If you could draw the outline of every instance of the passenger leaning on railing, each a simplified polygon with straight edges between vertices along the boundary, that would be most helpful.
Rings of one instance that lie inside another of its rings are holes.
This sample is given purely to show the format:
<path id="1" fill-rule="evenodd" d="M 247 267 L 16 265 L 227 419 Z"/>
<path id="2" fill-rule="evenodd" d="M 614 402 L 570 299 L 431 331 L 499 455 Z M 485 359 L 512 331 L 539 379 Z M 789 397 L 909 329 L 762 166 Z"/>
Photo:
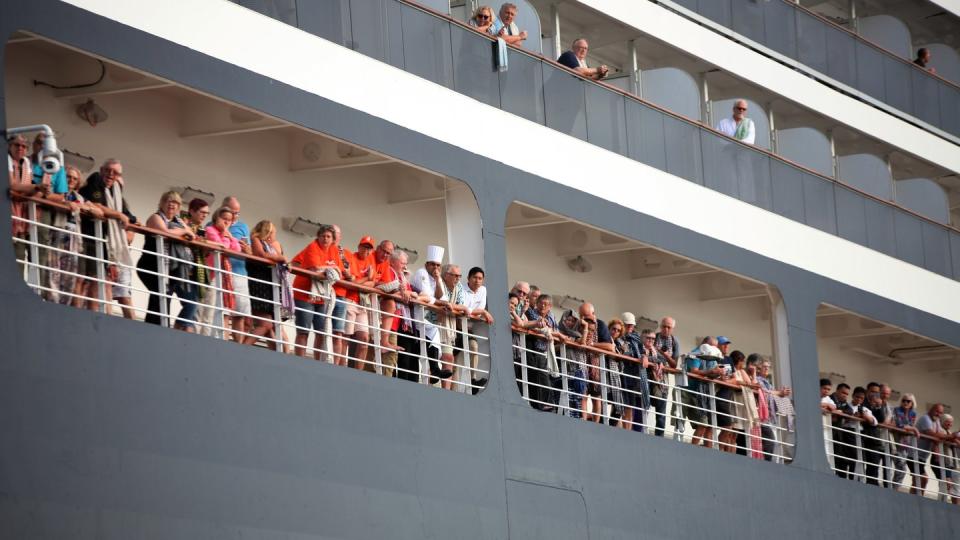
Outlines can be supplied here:
<path id="1" fill-rule="evenodd" d="M 79 214 L 83 212 L 99 219 L 103 219 L 103 213 L 96 205 L 89 203 L 79 194 L 82 178 L 80 170 L 71 165 L 65 165 L 68 188 L 65 200 L 70 206 L 70 212 L 66 214 L 59 213 L 55 222 L 63 231 L 55 231 L 51 236 L 51 243 L 62 251 L 55 255 L 56 260 L 50 266 L 60 271 L 59 278 L 54 286 L 60 292 L 59 303 L 76 307 L 84 307 L 83 292 L 85 286 L 83 276 L 86 266 L 94 262 L 80 256 L 83 244 L 80 235 Z"/>
<path id="2" fill-rule="evenodd" d="M 701 381 L 700 377 L 716 379 L 722 377 L 725 371 L 720 364 L 722 360 L 722 353 L 716 346 L 717 342 L 716 338 L 708 336 L 702 339 L 701 345 L 686 356 L 684 368 L 692 377 L 688 377 L 687 391 L 682 393 L 681 397 L 683 404 L 684 415 L 691 424 L 694 430 L 691 443 L 696 446 L 702 443 L 703 447 L 712 448 L 713 431 L 708 413 L 709 409 L 709 385 Z"/>
<path id="3" fill-rule="evenodd" d="M 862 446 L 864 454 L 866 482 L 873 485 L 885 485 L 883 476 L 880 472 L 880 465 L 883 459 L 884 445 L 883 441 L 884 433 L 880 428 L 886 421 L 886 411 L 879 392 L 875 391 L 868 391 L 865 406 L 866 410 L 874 420 L 873 422 L 863 422 L 862 427 Z"/>
<path id="4" fill-rule="evenodd" d="M 960 431 L 954 432 L 950 432 L 953 427 L 954 419 L 950 414 L 944 414 L 941 421 L 942 425 L 947 437 L 947 441 L 952 444 L 944 445 L 944 478 L 947 483 L 947 493 L 952 499 L 953 504 L 960 505 Z"/>
<path id="5" fill-rule="evenodd" d="M 944 477 L 939 457 L 940 443 L 945 437 L 946 433 L 941 424 L 940 420 L 944 412 L 944 404 L 934 403 L 930 408 L 927 413 L 919 418 L 916 425 L 917 431 L 927 437 L 920 437 L 918 443 L 918 462 L 917 466 L 921 492 L 926 489 L 928 480 L 927 475 L 923 474 L 925 465 L 929 459 L 931 468 L 935 477 L 939 482 Z"/>
<path id="6" fill-rule="evenodd" d="M 198 246 L 191 246 L 192 259 L 194 263 L 194 278 L 197 284 L 197 298 L 198 304 L 195 320 L 200 324 L 196 331 L 206 336 L 212 335 L 213 331 L 211 325 L 214 313 L 215 292 L 210 286 L 212 282 L 212 270 L 207 265 L 208 250 Z M 205 199 L 195 198 L 189 202 L 186 218 L 186 225 L 198 241 L 206 241 L 206 234 L 204 224 L 210 215 L 209 206 Z"/>
<path id="7" fill-rule="evenodd" d="M 649 386 L 646 376 L 646 369 L 649 365 L 649 360 L 641 354 L 643 343 L 643 337 L 636 330 L 636 318 L 634 314 L 629 312 L 624 312 L 621 316 L 624 326 L 624 331 L 620 342 L 614 342 L 619 352 L 636 360 L 624 362 L 623 382 L 624 396 L 623 427 L 638 432 L 642 432 L 646 409 L 649 407 Z"/>
<path id="8" fill-rule="evenodd" d="M 283 249 L 276 237 L 276 227 L 270 220 L 262 220 L 256 224 L 250 234 L 252 255 L 269 260 L 277 267 L 278 281 L 281 285 L 278 296 L 273 285 L 274 279 L 274 267 L 250 260 L 247 266 L 249 289 L 251 296 L 251 309 L 253 316 L 253 327 L 244 340 L 244 344 L 253 344 L 262 337 L 272 340 L 279 339 L 274 330 L 274 308 L 277 303 L 283 304 L 284 286 L 287 282 L 286 258 L 283 253 Z M 281 309 L 281 320 L 288 320 L 293 306 L 287 305 L 287 319 Z M 288 340 L 283 339 L 283 344 Z"/>
<path id="9" fill-rule="evenodd" d="M 328 315 L 324 307 L 335 301 L 332 289 L 328 290 L 326 297 L 312 293 L 315 281 L 309 276 L 299 273 L 295 275 L 293 286 L 296 311 L 296 327 L 295 350 L 297 355 L 305 357 L 310 334 L 315 331 L 314 344 L 314 358 L 320 361 L 324 341 L 325 319 Z M 330 225 L 323 225 L 318 229 L 316 238 L 312 241 L 291 260 L 291 265 L 322 274 L 329 280 L 339 279 L 343 271 L 338 249 L 334 242 L 335 236 L 334 228 Z"/>
<path id="10" fill-rule="evenodd" d="M 240 243 L 232 235 L 229 229 L 231 224 L 234 220 L 233 211 L 228 207 L 223 206 L 214 213 L 212 223 L 205 228 L 205 239 L 209 242 L 221 245 L 227 250 L 237 252 L 241 250 Z M 221 291 L 214 291 L 221 296 L 221 307 L 227 310 L 232 310 L 235 306 L 235 298 L 233 292 L 231 260 L 218 251 L 210 250 L 207 256 L 206 265 L 211 268 L 215 268 L 218 262 L 222 270 L 219 274 Z M 212 321 L 213 326 L 217 328 L 223 328 L 225 323 L 222 319 Z M 211 270 L 211 278 L 216 284 L 217 273 Z"/>
<path id="11" fill-rule="evenodd" d="M 532 407 L 541 410 L 551 412 L 556 411 L 559 400 L 559 373 L 554 365 L 550 360 L 550 355 L 554 339 L 561 338 L 557 324 L 551 312 L 553 305 L 552 297 L 542 293 L 537 300 L 536 311 L 527 315 L 533 325 L 530 329 L 535 332 L 527 336 L 526 343 L 528 351 L 526 355 L 528 392 Z"/>
<path id="12" fill-rule="evenodd" d="M 604 390 L 601 386 L 602 377 L 600 368 L 601 360 L 599 353 L 587 351 L 587 369 L 588 381 L 587 390 L 583 403 L 584 420 L 603 423 L 605 411 L 602 410 L 602 396 Z M 597 317 L 593 304 L 585 302 L 580 305 L 578 312 L 581 320 L 582 345 L 613 352 L 614 350 L 613 341 L 605 322 Z"/>
<path id="13" fill-rule="evenodd" d="M 245 340 L 245 334 L 250 330 L 251 302 L 249 295 L 249 284 L 246 267 L 246 259 L 242 257 L 228 257 L 232 272 L 231 283 L 234 291 L 233 300 L 234 305 L 230 309 L 229 317 L 233 331 L 232 339 L 240 344 Z M 223 199 L 221 206 L 231 209 L 232 215 L 232 222 L 229 227 L 230 234 L 239 244 L 239 251 L 246 254 L 251 254 L 250 241 L 250 231 L 248 225 L 240 219 L 240 213 L 241 207 L 238 199 L 232 196 L 228 196 Z"/>
<path id="14" fill-rule="evenodd" d="M 917 415 L 914 410 L 915 398 L 913 394 L 908 393 L 901 396 L 901 406 L 894 408 L 894 422 L 897 427 L 910 433 L 892 432 L 895 444 L 894 473 L 893 482 L 895 486 L 899 486 L 905 477 L 905 469 L 910 471 L 913 482 L 910 492 L 915 495 L 919 482 L 917 475 L 917 467 L 915 466 L 917 437 L 918 432 L 916 428 Z"/>
<path id="15" fill-rule="evenodd" d="M 346 323 L 344 329 L 344 335 L 351 338 L 345 346 L 346 351 L 353 350 L 350 356 L 354 359 L 354 368 L 362 370 L 375 371 L 375 364 L 366 361 L 368 353 L 368 348 L 367 344 L 370 338 L 370 323 L 372 319 L 371 309 L 377 299 L 366 293 L 362 293 L 355 289 L 347 289 L 346 294 Z M 374 252 L 375 240 L 370 236 L 363 236 L 358 243 L 357 251 L 351 254 L 348 253 L 353 280 L 356 285 L 369 288 L 375 286 L 377 274 Z"/>
<path id="16" fill-rule="evenodd" d="M 107 263 L 106 274 L 109 282 L 104 284 L 105 292 L 104 298 L 116 300 L 120 305 L 124 318 L 134 319 L 134 311 L 132 301 L 132 273 L 133 263 L 129 248 L 133 235 L 124 229 L 131 223 L 137 224 L 137 219 L 130 211 L 123 195 L 123 167 L 119 160 L 110 158 L 103 162 L 98 172 L 91 174 L 79 193 L 89 202 L 97 205 L 106 219 L 102 226 L 103 232 L 102 247 Z M 95 299 L 99 298 L 97 275 L 103 262 L 96 261 L 86 268 L 88 278 L 85 296 L 90 299 L 87 307 L 92 310 L 99 310 L 99 304 Z M 94 219 L 82 219 L 81 224 L 82 233 L 92 238 L 97 233 Z M 88 238 L 84 238 L 84 254 L 94 258 L 97 253 L 97 242 Z"/>
<path id="17" fill-rule="evenodd" d="M 390 256 L 390 265 L 386 274 L 379 276 L 377 288 L 385 293 L 392 294 L 398 297 L 396 301 L 383 304 L 385 310 L 391 305 L 395 306 L 394 317 L 390 318 L 385 317 L 383 323 L 385 328 L 389 320 L 392 332 L 397 336 L 396 347 L 397 351 L 396 364 L 396 377 L 413 382 L 419 382 L 419 345 L 412 321 L 410 303 L 419 296 L 413 289 L 406 275 L 408 256 L 405 251 L 396 248 Z"/>
<path id="18" fill-rule="evenodd" d="M 163 239 L 163 253 L 159 254 L 156 235 L 147 234 L 144 242 L 143 251 L 137 265 L 139 277 L 150 292 L 145 322 L 158 325 L 162 324 L 161 301 L 166 305 L 165 312 L 169 313 L 170 301 L 170 294 L 175 294 L 180 298 L 181 310 L 173 328 L 191 332 L 195 331 L 197 303 L 197 287 L 194 268 L 191 264 L 193 255 L 189 247 L 179 242 Z M 187 242 L 194 240 L 194 234 L 179 217 L 182 201 L 179 193 L 175 191 L 168 191 L 161 196 L 157 211 L 147 219 L 146 226 Z M 161 281 L 158 275 L 159 257 L 166 255 L 165 264 L 167 270 L 168 282 L 165 288 L 161 291 Z"/>
<path id="19" fill-rule="evenodd" d="M 628 427 L 623 421 L 624 413 L 625 394 L 623 385 L 624 361 L 614 355 L 608 355 L 606 364 L 608 388 L 606 390 L 607 398 L 611 405 L 611 417 L 609 423 L 620 427 Z M 624 330 L 624 323 L 619 319 L 612 319 L 606 323 L 614 346 L 614 351 L 621 355 L 626 350 L 626 344 L 623 340 Z"/>

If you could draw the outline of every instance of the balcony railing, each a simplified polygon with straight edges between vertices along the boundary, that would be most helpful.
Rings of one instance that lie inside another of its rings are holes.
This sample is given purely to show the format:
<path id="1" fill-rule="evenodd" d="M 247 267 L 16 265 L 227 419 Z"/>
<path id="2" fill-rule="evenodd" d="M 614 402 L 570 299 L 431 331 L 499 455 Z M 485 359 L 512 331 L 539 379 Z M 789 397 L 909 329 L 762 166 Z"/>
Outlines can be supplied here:
<path id="1" fill-rule="evenodd" d="M 454 314 L 447 308 L 415 300 L 409 301 L 398 296 L 345 281 L 331 282 L 322 274 L 294 266 L 289 268 L 289 274 L 308 276 L 314 283 L 336 284 L 360 293 L 362 308 L 370 315 L 365 330 L 370 337 L 369 342 L 334 334 L 331 329 L 334 316 L 327 310 L 324 327 L 318 330 L 294 324 L 298 312 L 305 311 L 312 317 L 314 312 L 283 302 L 283 289 L 322 298 L 324 305 L 332 308 L 336 298 L 292 287 L 277 263 L 255 256 L 227 250 L 220 244 L 199 240 L 185 241 L 167 232 L 132 224 L 126 230 L 155 240 L 156 251 L 130 246 L 130 252 L 158 258 L 156 271 L 108 259 L 105 221 L 87 215 L 81 218 L 93 220 L 94 235 L 83 234 L 78 227 L 54 226 L 54 219 L 38 220 L 38 211 L 69 216 L 70 206 L 36 197 L 15 196 L 14 200 L 27 204 L 27 217 L 12 217 L 28 226 L 26 237 L 14 236 L 12 242 L 26 247 L 26 258 L 16 260 L 25 270 L 28 286 L 49 301 L 64 304 L 86 304 L 104 313 L 112 313 L 106 289 L 112 284 L 107 269 L 114 267 L 149 276 L 150 285 L 133 284 L 132 291 L 152 297 L 148 307 L 131 306 L 137 315 L 167 328 L 186 323 L 195 326 L 198 333 L 221 339 L 229 338 L 279 351 L 303 349 L 304 355 L 333 364 L 350 365 L 358 369 L 430 385 L 437 384 L 437 371 L 453 370 L 449 385 L 454 391 L 476 393 L 483 388 L 477 381 L 486 381 L 489 371 L 481 368 L 481 357 L 489 365 L 488 327 L 483 319 Z M 267 324 L 272 331 L 272 337 L 249 331 L 238 331 L 226 322 L 228 317 L 239 314 L 231 307 L 230 297 L 242 294 L 231 289 L 228 280 L 238 275 L 226 269 L 226 257 L 245 259 L 249 267 L 259 265 L 270 268 L 271 280 L 248 277 L 249 282 L 267 286 L 273 292 L 268 296 L 245 295 L 251 300 L 269 304 L 272 313 L 247 315 L 256 324 Z M 427 312 L 435 312 L 439 320 L 436 324 L 454 338 L 442 343 L 454 353 L 454 364 L 442 363 L 427 350 L 434 343 L 423 335 Z M 401 317 L 381 310 L 379 299 L 391 298 L 410 307 L 409 320 L 420 332 L 399 332 L 381 326 L 381 317 Z M 184 278 L 170 272 L 171 263 L 204 270 L 209 279 L 201 284 L 194 277 Z M 191 305 L 207 315 L 190 320 L 171 312 L 170 303 L 175 297 L 182 307 Z M 168 250 L 172 243 L 179 243 L 202 255 L 201 259 L 177 257 Z M 307 344 L 295 347 L 284 335 L 288 331 L 308 333 Z M 173 293 L 184 285 L 207 291 L 203 298 Z M 95 283 L 96 292 L 91 295 L 75 288 L 77 280 Z M 391 345 L 400 337 L 410 345 L 399 351 Z M 342 352 L 334 351 L 333 339 L 342 339 L 346 345 Z M 95 266 L 95 272 L 80 272 L 80 261 Z M 352 354 L 358 344 L 369 352 L 362 357 Z"/>
<path id="2" fill-rule="evenodd" d="M 960 446 L 956 439 L 937 438 L 922 433 L 918 434 L 892 425 L 878 424 L 874 433 L 866 433 L 863 427 L 870 424 L 861 417 L 848 415 L 838 411 L 832 411 L 823 415 L 825 449 L 832 469 L 841 477 L 892 489 L 906 489 L 909 485 L 910 491 L 925 497 L 928 490 L 939 500 L 950 503 L 950 493 L 960 493 L 960 477 L 956 473 L 960 458 Z M 924 488 L 920 486 L 919 478 L 928 478 L 927 469 L 928 465 L 935 481 Z M 924 450 L 919 447 L 920 440 L 930 445 L 930 449 Z"/>
<path id="3" fill-rule="evenodd" d="M 641 431 L 719 450 L 725 450 L 780 463 L 792 461 L 795 436 L 790 414 L 769 412 L 769 417 L 762 418 L 749 414 L 741 396 L 748 393 L 753 397 L 759 388 L 752 385 L 711 378 L 664 366 L 662 379 L 658 381 L 645 377 L 641 363 L 637 358 L 567 341 L 533 331 L 513 327 L 513 359 L 517 384 L 524 398 L 534 408 L 574 418 L 590 419 L 634 431 Z M 744 441 L 727 444 L 719 438 L 723 432 L 741 432 Z M 527 338 L 546 341 L 554 353 L 529 348 Z M 589 398 L 600 404 L 588 411 L 582 405 Z M 732 397 L 717 392 L 721 388 L 728 388 Z M 682 354 L 677 366 L 683 366 L 686 356 Z M 690 385 L 689 381 L 697 381 L 700 385 Z"/>
<path id="4" fill-rule="evenodd" d="M 960 88 L 957 84 L 938 76 L 791 1 L 775 0 L 760 2 L 753 0 L 650 0 L 667 6 L 678 5 L 834 80 L 952 135 L 960 137 Z"/>

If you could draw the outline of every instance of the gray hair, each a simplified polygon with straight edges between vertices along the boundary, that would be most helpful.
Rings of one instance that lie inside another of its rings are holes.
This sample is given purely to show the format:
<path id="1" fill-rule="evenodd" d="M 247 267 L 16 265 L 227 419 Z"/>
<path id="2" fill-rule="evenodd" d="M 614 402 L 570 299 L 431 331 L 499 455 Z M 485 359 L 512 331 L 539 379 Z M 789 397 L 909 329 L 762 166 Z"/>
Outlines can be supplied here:
<path id="1" fill-rule="evenodd" d="M 396 249 L 391 253 L 390 257 L 390 261 L 400 261 L 401 257 L 406 258 L 408 254 L 404 251 L 400 249 Z"/>
<path id="2" fill-rule="evenodd" d="M 448 264 L 443 264 L 441 267 L 441 273 L 444 274 L 450 273 L 452 269 L 459 269 L 459 265 L 450 263 L 446 263 Z"/>
<path id="3" fill-rule="evenodd" d="M 943 414 L 941 419 L 942 423 L 951 422 L 951 424 L 954 420 L 953 416 L 948 413 L 944 413 L 946 414 Z"/>
<path id="4" fill-rule="evenodd" d="M 118 159 L 114 158 L 108 158 L 101 164 L 100 169 L 101 171 L 112 165 L 122 165 L 120 161 Z"/>

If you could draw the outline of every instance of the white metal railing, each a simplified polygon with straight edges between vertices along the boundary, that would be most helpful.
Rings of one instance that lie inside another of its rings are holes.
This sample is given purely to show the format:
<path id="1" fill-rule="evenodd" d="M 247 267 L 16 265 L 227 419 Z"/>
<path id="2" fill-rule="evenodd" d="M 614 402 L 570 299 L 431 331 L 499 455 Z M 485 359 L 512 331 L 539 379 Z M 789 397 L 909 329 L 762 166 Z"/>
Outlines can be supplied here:
<path id="1" fill-rule="evenodd" d="M 19 197 L 28 207 L 28 217 L 12 217 L 29 225 L 26 237 L 13 237 L 13 242 L 27 247 L 25 258 L 16 260 L 25 269 L 27 285 L 48 300 L 72 299 L 72 304 L 85 304 L 105 313 L 113 313 L 111 298 L 107 297 L 107 288 L 114 284 L 108 277 L 108 267 L 128 269 L 134 276 L 141 274 L 156 280 L 156 288 L 147 287 L 137 276 L 130 285 L 132 291 L 155 298 L 154 307 L 131 306 L 138 318 L 156 320 L 164 327 L 173 327 L 177 322 L 188 323 L 201 333 L 222 339 L 230 338 L 282 351 L 291 351 L 288 333 L 307 334 L 302 354 L 327 362 L 348 365 L 429 385 L 439 384 L 441 378 L 431 376 L 430 367 L 455 372 L 441 386 L 465 393 L 475 393 L 483 387 L 474 381 L 485 379 L 490 371 L 479 366 L 489 363 L 489 346 L 485 320 L 454 314 L 450 309 L 415 300 L 411 301 L 373 289 L 341 281 L 337 284 L 356 291 L 372 301 L 360 307 L 367 312 L 367 323 L 353 322 L 368 334 L 369 340 L 363 341 L 331 331 L 333 320 L 346 322 L 345 318 L 327 313 L 325 327 L 319 330 L 295 325 L 296 314 L 304 309 L 291 305 L 289 316 L 285 321 L 281 290 L 285 288 L 317 297 L 310 291 L 299 290 L 280 280 L 279 266 L 268 260 L 227 250 L 218 244 L 200 241 L 184 242 L 167 233 L 136 225 L 129 225 L 126 230 L 154 238 L 156 250 L 129 246 L 132 255 L 157 257 L 156 271 L 108 259 L 103 221 L 89 217 L 94 225 L 94 235 L 80 233 L 79 218 L 73 230 L 44 223 L 37 219 L 37 209 L 41 204 L 46 212 L 68 212 L 66 205 L 28 197 Z M 272 269 L 270 282 L 246 275 L 248 282 L 270 286 L 272 299 L 230 290 L 224 283 L 224 276 L 239 276 L 225 270 L 222 258 L 246 258 L 248 265 L 267 265 Z M 381 327 L 381 317 L 401 317 L 381 310 L 380 301 L 384 297 L 409 306 L 411 329 L 405 332 Z M 273 313 L 244 315 L 225 306 L 226 295 L 240 295 L 270 306 Z M 456 340 L 446 343 L 442 337 L 452 332 L 440 332 L 436 340 L 426 338 L 422 329 L 431 324 L 425 316 L 430 310 L 449 325 Z M 203 268 L 210 277 L 208 284 L 171 274 L 169 263 L 174 260 L 193 269 Z M 260 335 L 232 328 L 227 321 L 230 316 L 242 316 L 273 330 Z M 167 247 L 175 241 L 200 251 L 203 263 L 171 255 Z M 189 322 L 172 313 L 171 303 L 174 299 L 181 308 L 190 304 L 196 308 L 196 314 Z M 76 251 L 40 240 L 72 237 L 78 240 Z M 95 273 L 80 271 L 79 264 L 59 264 L 65 258 L 96 265 Z M 179 285 L 196 286 L 198 294 L 192 297 L 175 295 Z M 294 267 L 289 272 L 318 280 L 325 279 L 321 274 Z M 85 284 L 81 289 L 64 290 L 59 284 L 79 280 Z M 408 345 L 407 350 L 399 351 L 384 343 L 393 343 L 391 336 Z M 443 363 L 438 353 L 442 349 L 453 353 L 453 361 Z M 327 306 L 332 306 L 337 299 L 332 295 L 318 297 Z M 362 359 L 355 354 L 357 346 L 369 352 Z M 81 240 L 93 247 L 93 253 L 86 253 Z M 200 320 L 201 310 L 205 310 L 210 321 Z M 94 284 L 95 293 L 89 293 L 86 283 Z M 345 344 L 334 350 L 335 340 Z M 201 289 L 206 291 L 206 300 L 198 293 Z M 406 358 L 407 362 L 398 362 L 397 356 Z M 205 255 L 212 253 L 210 265 Z"/>
<path id="2" fill-rule="evenodd" d="M 719 388 L 726 387 L 736 392 L 756 392 L 753 387 L 703 377 L 664 366 L 665 380 L 659 382 L 623 371 L 622 364 L 629 362 L 640 363 L 636 358 L 543 336 L 535 332 L 513 328 L 513 357 L 517 383 L 523 398 L 535 408 L 565 416 L 598 420 L 625 429 L 650 432 L 698 445 L 745 454 L 783 464 L 792 460 L 795 434 L 786 416 L 779 414 L 762 421 L 748 418 L 742 412 L 743 403 L 716 395 Z M 545 352 L 528 348 L 526 341 L 527 336 L 550 341 L 549 347 L 554 347 L 558 371 L 551 373 Z M 744 443 L 723 444 L 718 437 L 725 431 L 743 437 Z M 741 429 L 719 427 L 718 417 L 727 415 L 740 424 Z M 683 378 L 700 382 L 702 391 L 688 387 Z M 597 400 L 599 407 L 581 407 L 584 400 Z M 677 365 L 683 365 L 687 355 L 681 355 Z M 589 377 L 589 369 L 596 370 L 597 377 Z M 724 412 L 724 404 L 728 406 L 729 413 Z M 661 390 L 654 395 L 654 387 Z"/>
<path id="3" fill-rule="evenodd" d="M 886 424 L 876 424 L 876 436 L 864 432 L 864 426 L 869 425 L 866 420 L 837 411 L 823 413 L 825 449 L 831 467 L 839 477 L 904 491 L 947 502 L 960 496 L 960 445 L 955 439 L 935 437 Z M 930 447 L 925 449 L 919 446 L 920 441 L 925 441 Z"/>

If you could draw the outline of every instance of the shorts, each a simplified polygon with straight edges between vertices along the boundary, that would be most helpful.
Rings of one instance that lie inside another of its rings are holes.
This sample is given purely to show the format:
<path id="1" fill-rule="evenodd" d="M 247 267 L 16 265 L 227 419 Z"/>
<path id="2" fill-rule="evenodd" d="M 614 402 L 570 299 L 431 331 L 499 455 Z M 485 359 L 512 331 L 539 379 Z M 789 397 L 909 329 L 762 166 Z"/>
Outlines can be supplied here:
<path id="1" fill-rule="evenodd" d="M 369 323 L 368 310 L 350 300 L 345 300 L 346 308 L 346 320 L 343 332 L 346 335 L 352 335 L 356 332 L 362 332 L 370 334 Z"/>
<path id="2" fill-rule="evenodd" d="M 953 497 L 960 498 L 960 470 L 946 470 L 946 479 L 950 482 L 948 485 L 948 491 L 949 495 Z"/>
<path id="3" fill-rule="evenodd" d="M 117 268 L 117 278 L 112 287 L 112 295 L 113 299 L 130 298 L 132 297 L 131 285 L 132 285 L 132 272 L 130 268 L 119 266 Z"/>
<path id="4" fill-rule="evenodd" d="M 301 300 L 295 300 L 295 322 L 297 334 L 305 334 L 310 332 L 310 330 L 323 331 L 324 323 L 324 305 Z"/>
<path id="5" fill-rule="evenodd" d="M 233 275 L 231 276 L 235 301 L 235 306 L 232 312 L 245 316 L 251 316 L 252 314 L 249 293 L 249 286 L 247 276 Z"/>
<path id="6" fill-rule="evenodd" d="M 689 391 L 681 391 L 681 402 L 683 406 L 683 416 L 692 423 L 694 428 L 703 427 L 710 421 L 707 415 L 702 409 L 701 396 L 693 394 Z"/>
<path id="7" fill-rule="evenodd" d="M 332 321 L 332 331 L 336 333 L 344 333 L 346 323 L 345 316 L 346 318 L 347 305 L 346 301 L 341 297 L 337 297 L 331 317 Z"/>

